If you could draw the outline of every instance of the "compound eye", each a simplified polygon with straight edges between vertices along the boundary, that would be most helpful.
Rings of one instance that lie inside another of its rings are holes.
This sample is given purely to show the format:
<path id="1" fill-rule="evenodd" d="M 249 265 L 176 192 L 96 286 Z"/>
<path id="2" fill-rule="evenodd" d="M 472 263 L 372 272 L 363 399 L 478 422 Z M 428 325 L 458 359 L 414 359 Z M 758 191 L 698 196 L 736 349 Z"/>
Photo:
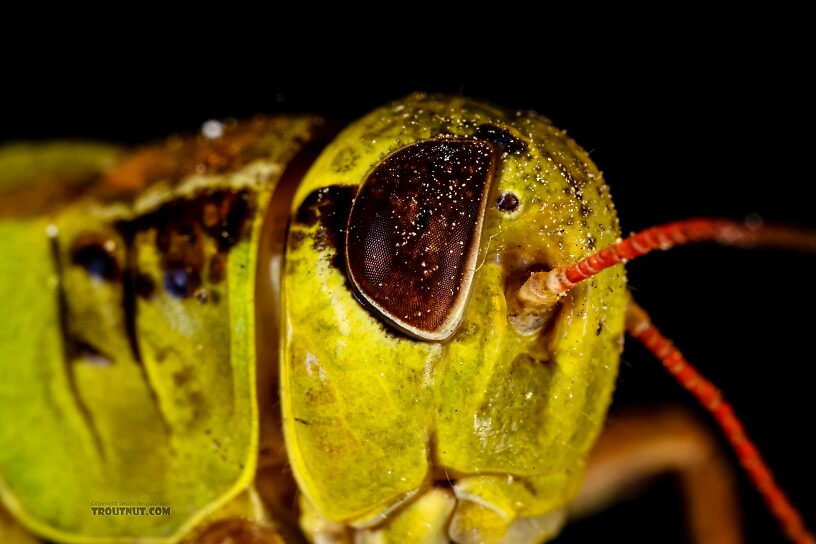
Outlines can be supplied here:
<path id="1" fill-rule="evenodd" d="M 450 337 L 461 323 L 474 276 L 484 214 L 496 161 L 494 145 L 484 141 L 449 138 L 420 142 L 393 153 L 377 166 L 363 184 L 350 212 L 346 244 L 346 263 L 351 283 L 365 304 L 397 328 L 421 340 L 440 341 Z"/>

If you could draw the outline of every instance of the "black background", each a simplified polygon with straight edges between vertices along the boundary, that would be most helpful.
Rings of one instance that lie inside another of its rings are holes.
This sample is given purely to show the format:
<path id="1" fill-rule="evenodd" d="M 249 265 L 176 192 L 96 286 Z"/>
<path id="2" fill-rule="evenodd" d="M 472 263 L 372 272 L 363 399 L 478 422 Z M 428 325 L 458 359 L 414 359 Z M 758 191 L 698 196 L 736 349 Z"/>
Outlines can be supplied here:
<path id="1" fill-rule="evenodd" d="M 755 213 L 766 220 L 816 227 L 812 186 L 814 182 L 814 85 L 805 81 L 814 68 L 810 39 L 795 26 L 796 18 L 767 20 L 761 12 L 748 22 L 723 18 L 709 25 L 685 26 L 671 32 L 659 24 L 640 35 L 614 29 L 595 43 L 586 39 L 590 32 L 577 26 L 556 39 L 546 27 L 500 38 L 482 30 L 450 41 L 442 30 L 420 35 L 387 30 L 371 37 L 363 29 L 353 41 L 341 32 L 328 36 L 314 32 L 273 39 L 274 29 L 286 20 L 224 35 L 215 23 L 169 44 L 146 45 L 154 36 L 144 27 L 133 47 L 111 47 L 111 33 L 77 36 L 69 32 L 50 42 L 45 52 L 7 59 L 2 104 L 1 139 L 86 138 L 138 143 L 180 131 L 195 131 L 205 119 L 279 112 L 317 112 L 344 122 L 414 90 L 460 93 L 487 99 L 513 109 L 534 109 L 546 115 L 583 145 L 606 175 L 625 232 L 684 217 L 715 214 L 739 219 Z M 719 384 L 812 528 L 816 526 L 816 499 L 812 439 L 815 355 L 813 349 L 816 297 L 812 282 L 816 256 L 698 246 L 654 255 L 628 265 L 630 287 L 658 324 L 699 368 Z M 643 498 L 630 501 L 565 531 L 560 542 L 583 542 L 616 535 L 628 542 L 682 542 L 680 502 L 667 485 L 657 485 Z M 667 402 L 693 406 L 691 400 L 640 347 L 629 341 L 623 356 L 615 403 L 649 405 Z M 781 534 L 744 477 L 740 482 L 750 543 L 781 542 Z M 320 53 L 300 54 L 306 41 Z"/>

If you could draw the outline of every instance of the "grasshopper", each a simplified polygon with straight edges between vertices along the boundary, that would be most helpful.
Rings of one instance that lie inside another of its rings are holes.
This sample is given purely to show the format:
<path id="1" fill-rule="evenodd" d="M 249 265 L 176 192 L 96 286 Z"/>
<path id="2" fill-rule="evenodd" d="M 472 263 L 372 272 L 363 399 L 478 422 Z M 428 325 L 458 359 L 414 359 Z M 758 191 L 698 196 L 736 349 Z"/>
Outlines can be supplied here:
<path id="1" fill-rule="evenodd" d="M 199 542 L 242 541 L 532 543 L 555 539 L 570 512 L 589 508 L 641 473 L 612 438 L 598 441 L 612 396 L 625 330 L 641 341 L 716 418 L 786 534 L 796 543 L 813 540 L 719 392 L 663 337 L 627 291 L 623 263 L 655 250 L 696 241 L 814 249 L 814 234 L 706 218 L 652 228 L 623 239 L 607 185 L 585 151 L 545 118 L 468 99 L 417 94 L 374 111 L 337 134 L 314 116 L 260 118 L 240 123 L 207 123 L 198 137 L 178 138 L 126 154 L 112 147 L 78 145 L 6 149 L 0 160 L 0 287 L 7 309 L 0 321 L 0 490 L 6 510 L 0 528 L 23 540 L 24 530 L 58 542 Z M 727 491 L 718 492 L 719 519 L 697 524 L 713 543 L 738 540 Z M 656 416 L 639 420 L 645 444 L 654 444 L 655 429 L 687 428 L 681 418 Z M 693 448 L 706 441 L 688 430 Z"/>

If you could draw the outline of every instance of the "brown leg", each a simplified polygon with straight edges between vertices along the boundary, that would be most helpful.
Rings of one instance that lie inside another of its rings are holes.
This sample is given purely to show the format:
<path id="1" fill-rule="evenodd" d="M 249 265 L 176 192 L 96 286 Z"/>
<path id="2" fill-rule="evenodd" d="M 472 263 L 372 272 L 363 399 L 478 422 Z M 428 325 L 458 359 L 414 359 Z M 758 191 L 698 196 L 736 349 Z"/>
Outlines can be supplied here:
<path id="1" fill-rule="evenodd" d="M 40 544 L 42 541 L 32 533 L 29 532 L 21 525 L 6 511 L 4 506 L 0 502 L 0 542 L 14 544 Z"/>
<path id="2" fill-rule="evenodd" d="M 668 472 L 676 472 L 685 497 L 688 523 L 693 542 L 700 544 L 736 544 L 742 541 L 735 481 L 729 463 L 709 431 L 688 412 L 679 408 L 667 408 L 656 410 L 627 412 L 611 418 L 589 458 L 584 486 L 571 512 L 576 515 L 586 514 L 614 501 L 615 497 L 634 485 Z"/>

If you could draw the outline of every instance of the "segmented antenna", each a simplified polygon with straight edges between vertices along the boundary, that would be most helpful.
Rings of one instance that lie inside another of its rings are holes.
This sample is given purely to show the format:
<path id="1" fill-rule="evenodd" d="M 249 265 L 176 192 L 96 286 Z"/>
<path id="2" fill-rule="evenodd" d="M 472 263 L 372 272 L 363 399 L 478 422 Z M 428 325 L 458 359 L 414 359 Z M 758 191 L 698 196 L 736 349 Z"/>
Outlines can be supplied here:
<path id="1" fill-rule="evenodd" d="M 647 313 L 630 298 L 626 320 L 626 328 L 628 333 L 643 344 L 663 365 L 669 373 L 711 413 L 735 452 L 742 466 L 761 495 L 772 514 L 776 517 L 787 537 L 793 542 L 799 544 L 812 544 L 816 543 L 813 535 L 807 530 L 799 513 L 776 482 L 768 466 L 754 444 L 746 434 L 742 424 L 728 402 L 724 400 L 719 390 L 687 361 L 677 348 L 652 323 Z"/>
<path id="2" fill-rule="evenodd" d="M 664 250 L 680 245 L 696 242 L 713 242 L 731 246 L 780 248 L 816 252 L 816 232 L 798 229 L 794 227 L 746 223 L 714 218 L 694 218 L 649 228 L 617 242 L 571 265 L 559 267 L 547 272 L 538 272 L 530 276 L 518 290 L 517 297 L 528 313 L 546 315 L 565 293 L 581 282 L 612 266 L 623 263 L 657 249 Z M 775 481 L 768 467 L 753 443 L 747 436 L 741 423 L 715 386 L 692 367 L 679 351 L 651 322 L 647 313 L 630 299 L 627 315 L 627 330 L 661 361 L 665 368 L 713 415 L 756 488 L 788 537 L 797 544 L 816 544 L 816 539 L 805 527 L 800 515 Z"/>
<path id="3" fill-rule="evenodd" d="M 816 232 L 803 230 L 788 226 L 764 225 L 760 223 L 747 223 L 715 218 L 692 218 L 646 229 L 617 242 L 587 257 L 572 265 L 556 268 L 548 272 L 539 272 L 532 275 L 519 289 L 518 295 L 521 300 L 533 305 L 545 307 L 553 305 L 560 297 L 579 283 L 612 266 L 623 263 L 658 249 L 665 250 L 681 245 L 697 242 L 713 242 L 725 245 L 745 247 L 768 247 L 816 252 Z"/>

